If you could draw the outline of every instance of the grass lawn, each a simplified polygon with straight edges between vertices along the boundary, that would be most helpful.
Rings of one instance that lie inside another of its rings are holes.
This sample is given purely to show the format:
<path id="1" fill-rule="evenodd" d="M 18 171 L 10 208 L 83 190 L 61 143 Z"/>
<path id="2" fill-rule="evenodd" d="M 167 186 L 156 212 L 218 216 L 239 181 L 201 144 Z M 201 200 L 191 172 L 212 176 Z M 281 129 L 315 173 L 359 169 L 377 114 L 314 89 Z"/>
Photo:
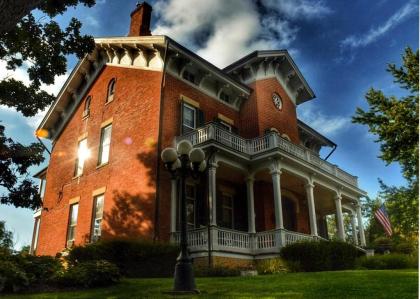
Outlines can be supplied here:
<path id="1" fill-rule="evenodd" d="M 340 298 L 395 298 L 399 299 L 418 298 L 418 270 L 381 270 L 371 271 L 349 271 L 306 273 L 289 273 L 274 275 L 262 275 L 254 277 L 197 278 L 196 283 L 202 294 L 196 296 L 179 296 L 175 298 Z M 164 279 L 125 279 L 120 284 L 106 288 L 67 292 L 8 296 L 3 298 L 126 298 L 169 298 L 174 297 L 162 293 L 171 289 L 172 279 L 166 278 Z"/>

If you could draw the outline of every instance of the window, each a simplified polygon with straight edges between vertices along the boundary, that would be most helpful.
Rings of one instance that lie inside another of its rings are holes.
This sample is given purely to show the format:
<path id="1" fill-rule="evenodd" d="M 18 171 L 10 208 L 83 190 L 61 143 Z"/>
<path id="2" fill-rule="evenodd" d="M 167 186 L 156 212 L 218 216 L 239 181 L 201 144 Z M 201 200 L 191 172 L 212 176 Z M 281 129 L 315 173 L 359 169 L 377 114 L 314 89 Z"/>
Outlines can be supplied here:
<path id="1" fill-rule="evenodd" d="M 230 98 L 229 95 L 223 92 L 221 92 L 220 95 L 220 99 L 226 102 L 229 102 Z"/>
<path id="2" fill-rule="evenodd" d="M 45 177 L 42 177 L 41 179 L 40 177 L 39 193 L 39 194 L 42 200 L 44 198 L 46 185 L 46 181 Z"/>
<path id="3" fill-rule="evenodd" d="M 87 146 L 87 140 L 86 138 L 79 141 L 78 146 L 76 161 L 75 166 L 75 171 L 74 175 L 77 177 L 82 175 L 85 161 L 89 156 L 90 152 Z"/>
<path id="4" fill-rule="evenodd" d="M 183 80 L 184 79 L 191 82 L 195 84 L 195 75 L 190 72 L 186 70 L 183 73 L 182 78 L 183 76 Z"/>
<path id="5" fill-rule="evenodd" d="M 230 132 L 232 131 L 232 126 L 229 124 L 225 122 L 221 121 L 220 120 L 219 124 L 222 128 Z"/>
<path id="6" fill-rule="evenodd" d="M 233 228 L 233 198 L 232 194 L 226 193 L 222 193 L 221 199 L 222 207 L 222 225 L 225 227 L 229 228 Z"/>
<path id="7" fill-rule="evenodd" d="M 102 195 L 95 196 L 94 199 L 94 206 L 93 213 L 92 226 L 91 241 L 94 242 L 99 240 L 101 235 L 101 226 L 103 215 L 104 198 L 104 194 L 100 194 Z"/>
<path id="8" fill-rule="evenodd" d="M 98 165 L 102 165 L 108 163 L 109 159 L 109 155 L 111 139 L 112 123 L 101 129 L 101 141 L 99 151 L 99 156 Z"/>
<path id="9" fill-rule="evenodd" d="M 38 242 L 39 233 L 40 221 L 40 217 L 37 217 L 35 218 L 34 229 L 32 243 L 31 253 L 34 254 L 35 254 Z"/>
<path id="10" fill-rule="evenodd" d="M 78 203 L 74 204 L 73 203 L 70 207 L 69 223 L 68 227 L 67 240 L 67 247 L 71 247 L 73 245 L 75 238 L 76 229 L 78 214 Z"/>
<path id="11" fill-rule="evenodd" d="M 183 106 L 183 111 L 182 128 L 182 132 L 185 133 L 186 133 L 196 128 L 196 110 L 195 108 L 184 103 Z"/>
<path id="12" fill-rule="evenodd" d="M 107 95 L 106 102 L 107 103 L 112 101 L 114 96 L 115 90 L 115 85 L 116 81 L 114 77 L 113 79 L 111 79 L 108 85 Z"/>
<path id="13" fill-rule="evenodd" d="M 85 117 L 89 116 L 90 112 L 91 96 L 88 96 L 85 101 L 85 104 L 83 113 L 83 117 Z"/>
<path id="14" fill-rule="evenodd" d="M 192 184 L 186 184 L 185 189 L 185 194 L 187 209 L 187 222 L 188 226 L 194 228 L 195 226 L 196 221 L 195 216 L 195 208 L 196 190 L 196 186 Z"/>

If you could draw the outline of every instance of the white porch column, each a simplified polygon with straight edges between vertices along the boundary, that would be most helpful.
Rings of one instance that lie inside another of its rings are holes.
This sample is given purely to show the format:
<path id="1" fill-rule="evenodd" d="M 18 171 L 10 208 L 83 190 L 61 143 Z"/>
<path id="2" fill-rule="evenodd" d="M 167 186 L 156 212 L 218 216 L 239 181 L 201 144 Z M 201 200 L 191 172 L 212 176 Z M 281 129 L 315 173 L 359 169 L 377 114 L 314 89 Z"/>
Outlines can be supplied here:
<path id="1" fill-rule="evenodd" d="M 216 202 L 216 174 L 217 164 L 213 162 L 214 163 L 210 163 L 208 170 L 208 193 L 209 199 L 210 219 L 210 225 L 216 226 L 217 225 Z"/>
<path id="2" fill-rule="evenodd" d="M 248 232 L 251 233 L 256 233 L 255 224 L 255 218 L 254 197 L 254 177 L 250 176 L 246 178 L 247 190 L 247 195 L 248 215 Z"/>
<path id="3" fill-rule="evenodd" d="M 359 205 L 357 205 L 356 210 L 357 211 L 358 225 L 360 240 L 360 245 L 364 247 L 365 245 L 366 247 L 366 242 L 365 237 L 363 223 L 361 211 L 361 206 Z"/>
<path id="4" fill-rule="evenodd" d="M 305 186 L 307 197 L 309 212 L 310 225 L 311 235 L 314 236 L 318 236 L 318 232 L 317 223 L 316 213 L 314 201 L 314 197 L 313 190 L 314 186 L 312 183 L 308 182 Z"/>
<path id="5" fill-rule="evenodd" d="M 281 195 L 281 188 L 280 177 L 282 172 L 278 169 L 272 169 L 270 173 L 272 176 L 273 190 L 274 198 L 275 220 L 275 228 L 278 229 L 282 229 L 284 228 L 283 223 L 282 206 Z"/>
<path id="6" fill-rule="evenodd" d="M 356 245 L 358 245 L 357 226 L 356 228 L 356 217 L 353 212 L 351 215 L 352 234 L 355 246 Z"/>
<path id="7" fill-rule="evenodd" d="M 341 199 L 341 194 L 337 194 L 335 198 L 336 210 L 336 217 L 337 227 L 338 237 L 339 239 L 344 241 L 345 239 L 344 227 L 342 210 Z"/>
<path id="8" fill-rule="evenodd" d="M 177 180 L 175 179 L 171 179 L 171 214 L 170 229 L 171 233 L 172 233 L 176 232 L 177 214 L 177 193 L 178 195 Z"/>

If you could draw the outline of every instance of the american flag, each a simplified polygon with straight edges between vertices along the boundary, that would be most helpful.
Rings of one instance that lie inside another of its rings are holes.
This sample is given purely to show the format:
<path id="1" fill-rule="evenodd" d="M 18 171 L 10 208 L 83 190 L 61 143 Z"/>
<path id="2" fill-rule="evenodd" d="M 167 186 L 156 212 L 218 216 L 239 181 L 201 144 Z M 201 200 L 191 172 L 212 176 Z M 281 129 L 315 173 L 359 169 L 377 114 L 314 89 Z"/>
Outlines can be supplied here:
<path id="1" fill-rule="evenodd" d="M 374 214 L 376 218 L 382 225 L 387 235 L 390 236 L 392 235 L 392 230 L 390 221 L 386 210 L 384 204 L 382 204 L 380 208 Z"/>

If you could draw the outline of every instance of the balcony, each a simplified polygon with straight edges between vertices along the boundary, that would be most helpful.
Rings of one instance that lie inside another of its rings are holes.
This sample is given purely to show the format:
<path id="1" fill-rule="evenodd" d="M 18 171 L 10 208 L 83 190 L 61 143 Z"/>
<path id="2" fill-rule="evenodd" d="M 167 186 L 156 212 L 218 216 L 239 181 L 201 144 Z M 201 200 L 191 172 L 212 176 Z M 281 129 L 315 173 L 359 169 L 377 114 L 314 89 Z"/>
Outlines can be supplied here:
<path id="1" fill-rule="evenodd" d="M 321 171 L 329 174 L 355 187 L 359 187 L 357 177 L 350 174 L 339 168 L 335 165 L 328 162 L 322 159 L 312 151 L 302 146 L 293 143 L 281 137 L 277 133 L 273 132 L 260 137 L 250 139 L 246 139 L 230 132 L 214 123 L 210 123 L 205 126 L 192 131 L 176 138 L 177 142 L 181 140 L 188 140 L 194 145 L 204 145 L 211 142 L 214 142 L 228 148 L 245 157 L 250 158 L 274 150 L 279 150 L 283 154 L 289 155 L 312 166 L 314 166 Z"/>
<path id="2" fill-rule="evenodd" d="M 209 250 L 250 255 L 254 256 L 264 254 L 278 254 L 281 247 L 297 242 L 307 240 L 318 240 L 323 238 L 319 237 L 315 237 L 308 235 L 283 229 L 258 232 L 254 234 L 250 233 L 217 227 L 206 227 L 188 231 L 188 243 L 191 254 L 205 252 Z M 180 233 L 176 232 L 171 236 L 174 243 L 180 243 Z M 209 242 L 211 245 L 209 249 Z"/>

